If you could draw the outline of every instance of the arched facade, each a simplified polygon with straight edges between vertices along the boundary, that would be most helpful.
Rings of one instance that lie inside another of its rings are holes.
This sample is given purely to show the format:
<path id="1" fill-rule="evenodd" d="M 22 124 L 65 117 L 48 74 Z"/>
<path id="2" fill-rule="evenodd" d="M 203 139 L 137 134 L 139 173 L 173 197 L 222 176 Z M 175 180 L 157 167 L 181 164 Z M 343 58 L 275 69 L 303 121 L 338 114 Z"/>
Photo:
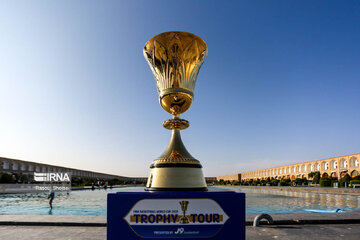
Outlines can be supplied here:
<path id="1" fill-rule="evenodd" d="M 350 160 L 350 167 L 353 168 L 359 167 L 359 161 L 357 157 L 351 157 Z"/>
<path id="2" fill-rule="evenodd" d="M 359 175 L 360 171 L 359 161 L 360 157 L 360 154 L 354 154 L 350 155 L 332 158 L 314 161 L 295 164 L 260 170 L 256 171 L 246 172 L 241 174 L 241 180 L 260 179 L 275 178 L 279 179 L 288 178 L 292 179 L 299 178 L 308 178 L 308 174 L 311 172 L 319 171 L 321 175 L 330 176 L 339 178 L 344 176 L 347 172 L 350 175 L 355 176 Z"/>
<path id="3" fill-rule="evenodd" d="M 348 167 L 348 163 L 346 159 L 345 158 L 341 158 L 340 163 L 340 169 L 346 169 Z"/>
<path id="4" fill-rule="evenodd" d="M 336 160 L 331 160 L 330 163 L 330 169 L 332 170 L 336 170 L 338 165 Z"/>
<path id="5" fill-rule="evenodd" d="M 307 167 L 308 171 L 311 172 L 312 172 L 314 168 L 313 165 L 314 164 L 308 164 Z"/>
<path id="6" fill-rule="evenodd" d="M 34 172 L 66 172 L 71 173 L 72 176 L 77 177 L 100 179 L 107 180 L 117 178 L 127 180 L 142 179 L 145 183 L 147 178 L 130 178 L 114 175 L 95 172 L 77 169 L 73 169 L 57 166 L 39 163 L 20 160 L 0 157 L 0 173 L 3 172 L 10 174 L 24 174 L 29 176 L 33 178 Z"/>

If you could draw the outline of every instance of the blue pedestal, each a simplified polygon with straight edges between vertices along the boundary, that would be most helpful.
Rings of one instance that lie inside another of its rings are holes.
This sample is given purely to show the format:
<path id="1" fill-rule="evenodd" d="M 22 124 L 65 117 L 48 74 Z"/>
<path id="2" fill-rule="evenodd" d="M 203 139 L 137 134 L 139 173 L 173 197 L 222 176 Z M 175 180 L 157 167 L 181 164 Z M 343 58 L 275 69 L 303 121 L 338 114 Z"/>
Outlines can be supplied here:
<path id="1" fill-rule="evenodd" d="M 214 240 L 245 240 L 245 194 L 228 191 L 186 192 L 155 192 L 139 191 L 137 188 L 136 192 L 121 192 L 108 194 L 107 217 L 107 240 L 116 240 L 161 239 L 185 239 L 190 240 L 204 238 Z"/>

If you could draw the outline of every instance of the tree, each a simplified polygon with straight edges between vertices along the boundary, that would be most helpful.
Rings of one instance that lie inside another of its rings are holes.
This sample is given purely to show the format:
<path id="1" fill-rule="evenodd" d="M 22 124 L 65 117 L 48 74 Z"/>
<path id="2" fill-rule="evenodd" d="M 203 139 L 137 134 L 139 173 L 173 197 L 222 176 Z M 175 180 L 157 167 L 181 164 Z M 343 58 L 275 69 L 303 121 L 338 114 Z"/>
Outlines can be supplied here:
<path id="1" fill-rule="evenodd" d="M 249 180 L 249 185 L 253 185 L 254 180 L 252 179 Z"/>
<path id="2" fill-rule="evenodd" d="M 302 178 L 303 182 L 302 183 L 303 186 L 308 186 L 308 180 L 306 178 Z"/>
<path id="3" fill-rule="evenodd" d="M 294 181 L 296 185 L 297 185 L 301 186 L 303 182 L 303 179 L 299 178 L 296 178 Z"/>
<path id="4" fill-rule="evenodd" d="M 278 186 L 278 185 L 280 181 L 276 179 L 273 179 L 270 184 L 272 185 L 270 186 Z"/>
<path id="5" fill-rule="evenodd" d="M 266 180 L 261 180 L 260 182 L 262 186 L 265 186 L 266 184 Z"/>
<path id="6" fill-rule="evenodd" d="M 240 185 L 239 181 L 233 180 L 232 183 L 232 185 Z"/>
<path id="7" fill-rule="evenodd" d="M 350 182 L 352 179 L 350 175 L 348 174 L 347 174 L 342 178 L 341 178 L 339 182 L 340 182 L 340 187 L 345 187 L 345 182 L 348 187 L 350 183 Z"/>
<path id="8" fill-rule="evenodd" d="M 18 177 L 18 179 L 22 182 L 27 182 L 29 180 L 28 176 L 24 174 L 20 174 Z"/>
<path id="9" fill-rule="evenodd" d="M 318 171 L 314 171 L 316 172 L 310 172 L 308 175 L 309 178 L 313 178 L 316 174 L 319 174 L 320 176 L 320 172 Z"/>
<path id="10" fill-rule="evenodd" d="M 332 182 L 333 181 L 329 178 L 320 178 L 320 179 L 319 183 L 320 181 L 320 186 L 323 187 L 330 187 Z"/>
<path id="11" fill-rule="evenodd" d="M 284 179 L 280 180 L 281 181 L 277 184 L 280 186 L 290 186 L 291 184 L 291 180 L 289 179 Z"/>
<path id="12" fill-rule="evenodd" d="M 319 184 L 320 180 L 320 172 L 315 172 L 315 174 L 314 174 L 312 183 L 315 184 Z"/>
<path id="13" fill-rule="evenodd" d="M 13 183 L 14 181 L 14 180 L 10 174 L 5 173 L 1 173 L 0 176 L 0 183 Z"/>

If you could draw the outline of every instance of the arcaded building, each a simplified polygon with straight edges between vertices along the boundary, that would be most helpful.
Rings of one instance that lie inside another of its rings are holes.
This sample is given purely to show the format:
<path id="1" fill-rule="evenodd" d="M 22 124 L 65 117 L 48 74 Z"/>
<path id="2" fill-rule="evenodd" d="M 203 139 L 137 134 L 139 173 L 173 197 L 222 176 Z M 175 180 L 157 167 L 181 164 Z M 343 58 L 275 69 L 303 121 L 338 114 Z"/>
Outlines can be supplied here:
<path id="1" fill-rule="evenodd" d="M 218 182 L 219 181 L 221 180 L 226 181 L 241 181 L 241 174 L 230 174 L 232 175 L 227 175 L 218 177 L 216 178 Z"/>
<path id="2" fill-rule="evenodd" d="M 241 180 L 260 179 L 265 179 L 269 177 L 278 179 L 289 178 L 293 180 L 296 178 L 308 178 L 308 174 L 311 172 L 319 171 L 322 177 L 330 176 L 332 177 L 339 178 L 343 177 L 347 173 L 353 177 L 359 175 L 360 171 L 359 161 L 360 157 L 360 153 L 351 155 L 329 158 L 320 160 L 287 165 L 283 166 L 259 170 L 249 172 L 241 173 Z"/>
<path id="3" fill-rule="evenodd" d="M 135 180 L 140 180 L 140 178 L 130 178 L 122 176 L 108 174 L 104 173 L 89 171 L 78 169 L 69 168 L 61 166 L 58 166 L 40 163 L 14 159 L 0 157 L 0 173 L 3 172 L 11 174 L 21 173 L 30 176 L 28 177 L 33 177 L 33 172 L 43 172 L 41 173 L 50 172 L 64 172 L 71 173 L 71 176 L 75 177 L 93 179 L 99 179 L 108 180 L 113 179 L 130 180 L 134 181 Z M 143 178 L 141 181 L 145 181 Z"/>

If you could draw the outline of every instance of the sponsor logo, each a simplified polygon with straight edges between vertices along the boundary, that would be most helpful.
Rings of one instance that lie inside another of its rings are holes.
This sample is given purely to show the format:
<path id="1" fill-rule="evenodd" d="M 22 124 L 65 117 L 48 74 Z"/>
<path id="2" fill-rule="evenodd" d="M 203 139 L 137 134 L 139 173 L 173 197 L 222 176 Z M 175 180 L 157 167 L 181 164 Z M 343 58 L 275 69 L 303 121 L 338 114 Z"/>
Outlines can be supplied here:
<path id="1" fill-rule="evenodd" d="M 68 173 L 40 173 L 34 172 L 34 180 L 38 182 L 69 182 L 71 181 Z"/>
<path id="2" fill-rule="evenodd" d="M 177 234 L 183 234 L 184 232 L 184 228 L 178 228 L 176 232 L 174 233 Z"/>

